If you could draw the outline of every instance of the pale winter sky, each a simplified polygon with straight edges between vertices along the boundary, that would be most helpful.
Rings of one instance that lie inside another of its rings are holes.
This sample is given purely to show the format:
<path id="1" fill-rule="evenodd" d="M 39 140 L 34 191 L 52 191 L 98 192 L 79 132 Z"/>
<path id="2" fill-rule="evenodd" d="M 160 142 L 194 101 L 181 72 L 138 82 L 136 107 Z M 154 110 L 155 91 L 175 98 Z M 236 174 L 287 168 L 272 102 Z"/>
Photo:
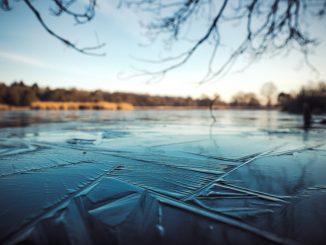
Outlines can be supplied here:
<path id="1" fill-rule="evenodd" d="M 8 12 L 0 11 L 0 80 L 8 84 L 16 80 L 22 80 L 27 84 L 37 83 L 42 86 L 59 87 L 69 88 L 74 87 L 91 90 L 98 89 L 110 91 L 121 91 L 136 92 L 165 95 L 175 95 L 199 97 L 204 94 L 211 96 L 217 93 L 227 100 L 238 91 L 250 91 L 258 93 L 263 83 L 273 81 L 280 91 L 291 91 L 310 81 L 326 80 L 326 27 L 324 20 L 320 22 L 313 20 L 309 30 L 319 38 L 320 45 L 310 54 L 310 61 L 319 71 L 318 75 L 304 64 L 302 54 L 296 51 L 274 57 L 267 57 L 255 63 L 243 70 L 250 58 L 246 57 L 241 58 L 226 75 L 209 83 L 198 86 L 197 82 L 201 79 L 207 70 L 207 62 L 210 50 L 208 46 L 204 47 L 184 66 L 170 73 L 160 82 L 147 83 L 147 77 L 141 77 L 130 79 L 124 79 L 136 72 L 133 67 L 138 67 L 144 69 L 152 69 L 156 66 L 138 61 L 134 57 L 149 59 L 176 54 L 183 51 L 183 43 L 179 43 L 168 50 L 164 50 L 164 43 L 159 39 L 151 45 L 145 34 L 146 30 L 138 22 L 145 22 L 151 17 L 126 8 L 117 8 L 117 2 L 100 0 L 95 18 L 89 23 L 82 25 L 75 25 L 73 19 L 68 17 L 54 17 L 49 14 L 49 1 L 33 1 L 34 5 L 41 10 L 48 25 L 58 33 L 81 46 L 88 46 L 102 42 L 107 43 L 102 51 L 106 52 L 106 57 L 94 57 L 81 54 L 67 47 L 47 33 L 22 1 L 12 1 L 12 10 Z M 237 26 L 230 26 L 225 29 L 224 40 L 217 57 L 217 63 L 221 60 L 225 60 L 230 51 L 235 40 L 241 38 L 241 33 L 237 32 Z M 193 24 L 194 31 L 199 33 L 202 29 L 199 24 Z"/>

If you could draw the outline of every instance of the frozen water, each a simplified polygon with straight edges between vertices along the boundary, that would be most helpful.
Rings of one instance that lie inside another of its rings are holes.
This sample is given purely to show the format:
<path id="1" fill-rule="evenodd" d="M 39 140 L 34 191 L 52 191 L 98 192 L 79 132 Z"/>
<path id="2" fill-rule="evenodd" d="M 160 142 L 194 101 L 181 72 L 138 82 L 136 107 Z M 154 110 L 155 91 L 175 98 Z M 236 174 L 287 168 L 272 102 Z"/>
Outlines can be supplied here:
<path id="1" fill-rule="evenodd" d="M 62 243 L 75 244 L 96 244 L 100 243 L 119 244 L 239 244 L 286 243 L 325 244 L 326 236 L 324 231 L 326 216 L 324 205 L 326 201 L 326 126 L 317 125 L 307 132 L 301 128 L 301 117 L 274 111 L 242 111 L 222 110 L 214 112 L 217 121 L 213 122 L 207 110 L 172 111 L 12 111 L 0 112 L 0 220 L 0 242 L 6 244 L 29 242 L 36 244 Z"/>

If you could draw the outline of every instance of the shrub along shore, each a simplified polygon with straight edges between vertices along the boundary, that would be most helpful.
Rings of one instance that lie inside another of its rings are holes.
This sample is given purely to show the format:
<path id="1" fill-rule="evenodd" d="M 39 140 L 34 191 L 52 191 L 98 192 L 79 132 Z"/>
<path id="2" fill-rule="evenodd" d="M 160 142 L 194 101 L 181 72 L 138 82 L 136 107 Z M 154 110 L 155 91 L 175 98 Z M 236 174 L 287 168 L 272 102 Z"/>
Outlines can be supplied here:
<path id="1" fill-rule="evenodd" d="M 30 109 L 35 110 L 133 110 L 134 108 L 133 104 L 127 103 L 114 103 L 102 101 L 96 102 L 62 102 L 48 101 L 44 102 L 42 101 L 38 101 L 36 102 L 32 102 L 30 106 L 15 106 L 3 104 L 0 104 L 0 110 L 26 110 Z"/>

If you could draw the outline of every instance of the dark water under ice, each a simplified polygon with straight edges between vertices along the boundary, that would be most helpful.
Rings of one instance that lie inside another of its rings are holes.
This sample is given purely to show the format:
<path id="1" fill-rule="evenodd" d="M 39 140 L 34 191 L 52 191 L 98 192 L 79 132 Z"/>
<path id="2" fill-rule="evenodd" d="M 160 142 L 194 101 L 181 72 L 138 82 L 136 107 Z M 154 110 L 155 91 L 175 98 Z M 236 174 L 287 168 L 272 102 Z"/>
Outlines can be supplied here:
<path id="1" fill-rule="evenodd" d="M 198 110 L 150 111 L 15 111 L 0 112 L 0 244 L 28 243 L 33 244 L 273 244 L 326 244 L 326 127 L 317 123 L 322 117 L 315 117 L 313 127 L 308 131 L 302 130 L 302 117 L 274 111 L 250 111 L 220 110 L 215 112 L 215 123 L 207 110 Z"/>

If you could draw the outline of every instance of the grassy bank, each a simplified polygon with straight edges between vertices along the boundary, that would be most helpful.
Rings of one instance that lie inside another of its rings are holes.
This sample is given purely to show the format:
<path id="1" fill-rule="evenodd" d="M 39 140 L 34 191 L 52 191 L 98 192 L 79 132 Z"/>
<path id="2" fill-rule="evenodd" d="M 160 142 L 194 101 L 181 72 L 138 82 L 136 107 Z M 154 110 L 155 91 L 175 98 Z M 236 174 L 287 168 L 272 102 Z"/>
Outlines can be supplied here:
<path id="1" fill-rule="evenodd" d="M 134 108 L 132 104 L 126 103 L 113 103 L 101 101 L 99 102 L 56 102 L 50 101 L 44 102 L 39 101 L 35 102 L 32 102 L 31 106 L 27 107 L 21 107 L 11 106 L 3 104 L 0 104 L 0 110 L 22 110 L 26 109 L 41 110 L 133 110 Z"/>
<path id="2" fill-rule="evenodd" d="M 49 102 L 51 101 L 46 102 L 42 102 L 38 101 L 39 102 L 32 102 L 31 106 L 15 106 L 3 104 L 0 104 L 0 110 L 208 110 L 210 106 L 134 106 L 129 103 L 118 103 L 101 101 L 99 102 Z M 252 110 L 267 109 L 263 107 L 234 106 L 226 105 L 217 105 L 213 107 L 215 110 L 224 109 L 229 109 L 246 110 L 250 109 Z M 278 109 L 274 107 L 273 109 Z"/>

